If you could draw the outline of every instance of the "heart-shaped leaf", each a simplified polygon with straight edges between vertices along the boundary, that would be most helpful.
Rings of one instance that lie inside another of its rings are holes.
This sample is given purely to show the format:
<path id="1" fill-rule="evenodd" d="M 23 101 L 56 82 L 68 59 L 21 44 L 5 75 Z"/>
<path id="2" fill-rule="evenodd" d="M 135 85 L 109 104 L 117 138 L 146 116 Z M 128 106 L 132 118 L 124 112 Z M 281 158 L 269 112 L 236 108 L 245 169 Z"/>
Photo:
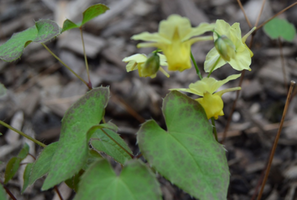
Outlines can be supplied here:
<path id="1" fill-rule="evenodd" d="M 87 141 L 91 140 L 90 142 L 92 146 L 96 151 L 103 152 L 115 159 L 115 160 L 120 163 L 124 165 L 127 160 L 131 159 L 131 155 L 133 155 L 131 150 L 125 142 L 118 134 L 113 131 L 109 129 L 103 128 L 104 127 L 109 127 L 109 126 L 105 124 L 106 125 L 98 125 L 93 127 L 89 130 L 87 135 L 88 135 Z M 113 128 L 113 126 L 110 127 Z"/>
<path id="2" fill-rule="evenodd" d="M 70 20 L 68 19 L 65 20 L 63 24 L 62 32 L 75 28 L 78 28 L 82 26 L 89 21 L 98 16 L 106 12 L 106 11 L 110 9 L 106 6 L 102 4 L 95 4 L 86 9 L 83 13 L 83 19 L 81 23 L 76 24 Z"/>
<path id="3" fill-rule="evenodd" d="M 37 21 L 35 24 L 36 28 L 38 32 L 34 40 L 34 42 L 40 43 L 44 43 L 54 38 L 60 34 L 61 32 L 61 30 L 57 23 L 51 20 L 45 19 L 44 19 Z"/>
<path id="4" fill-rule="evenodd" d="M 103 116 L 105 107 L 106 107 L 109 97 L 109 87 L 101 87 L 99 88 L 95 88 L 90 91 L 71 106 L 65 114 L 62 120 L 62 124 L 60 137 L 57 149 L 51 161 L 50 168 L 48 175 L 43 185 L 42 190 L 46 190 L 61 182 L 66 180 L 73 176 L 77 173 L 83 168 L 88 157 L 88 146 L 86 140 L 86 135 L 89 129 L 100 122 Z"/>
<path id="5" fill-rule="evenodd" d="M 13 34 L 11 38 L 6 42 L 2 45 L 0 47 L 0 59 L 4 61 L 9 62 L 13 61 L 17 59 L 21 56 L 24 49 L 26 47 L 32 42 L 43 43 L 54 38 L 60 34 L 61 30 L 59 26 L 53 21 L 45 19 L 44 19 L 37 21 L 34 26 L 29 28 L 24 31 L 17 33 Z"/>
<path id="6" fill-rule="evenodd" d="M 9 62 L 13 61 L 17 59 L 21 56 L 24 49 L 27 45 L 26 45 L 29 41 L 33 41 L 35 38 L 37 34 L 37 30 L 35 26 L 33 27 L 31 27 L 21 32 L 15 33 L 12 36 L 9 40 L 2 45 L 0 47 L 0 59 L 4 61 Z"/>
<path id="7" fill-rule="evenodd" d="M 177 91 L 172 91 L 164 99 L 162 108 L 168 131 L 163 130 L 154 120 L 146 121 L 137 133 L 137 137 L 140 149 L 143 155 L 152 166 L 162 175 L 170 181 L 178 186 L 191 195 L 202 200 L 216 199 L 221 200 L 226 199 L 229 180 L 229 172 L 224 148 L 214 138 L 212 132 L 212 128 L 201 105 L 196 101 Z"/>
<path id="8" fill-rule="evenodd" d="M 264 25 L 264 32 L 272 39 L 276 39 L 280 37 L 287 41 L 293 41 L 294 38 L 296 34 L 296 30 L 293 24 L 289 23 L 287 20 L 278 18 L 275 18 L 273 19 Z"/>
<path id="9" fill-rule="evenodd" d="M 114 200 L 161 200 L 161 193 L 160 189 L 159 184 L 154 175 L 148 167 L 139 160 L 132 160 L 128 161 L 122 170 L 121 174 L 117 176 L 108 162 L 103 159 L 101 159 L 96 162 L 90 166 L 90 168 L 86 171 L 82 177 L 80 182 L 78 192 L 74 199 L 75 200 L 84 200 L 88 199 L 97 200 L 107 200 L 105 199 Z"/>

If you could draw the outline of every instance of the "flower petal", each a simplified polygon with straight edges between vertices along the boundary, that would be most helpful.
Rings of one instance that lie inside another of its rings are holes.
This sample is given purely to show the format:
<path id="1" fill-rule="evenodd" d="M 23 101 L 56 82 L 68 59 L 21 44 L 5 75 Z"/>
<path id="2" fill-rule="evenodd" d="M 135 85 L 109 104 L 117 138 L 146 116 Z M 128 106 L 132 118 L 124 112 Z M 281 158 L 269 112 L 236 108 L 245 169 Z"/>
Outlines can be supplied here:
<path id="1" fill-rule="evenodd" d="M 205 72 L 210 72 L 220 56 L 220 55 L 214 46 L 208 53 L 206 56 L 206 58 L 204 64 L 204 68 Z M 223 65 L 227 62 L 223 60 L 225 59 L 220 59 L 214 69 L 215 70 L 223 66 Z"/>
<path id="2" fill-rule="evenodd" d="M 135 54 L 128 57 L 126 57 L 121 61 L 125 62 L 134 61 L 138 63 L 143 63 L 147 60 L 147 56 L 144 54 Z"/>
<path id="3" fill-rule="evenodd" d="M 191 29 L 187 34 L 181 35 L 181 40 L 184 41 L 185 41 L 191 38 L 192 37 L 197 36 L 203 34 L 208 31 L 212 31 L 214 29 L 215 25 L 216 24 L 201 23 L 198 27 L 192 28 Z"/>
<path id="4" fill-rule="evenodd" d="M 241 48 L 236 51 L 240 52 L 241 53 L 237 53 L 234 59 L 231 59 L 228 63 L 231 65 L 233 69 L 240 71 L 245 70 L 251 70 L 250 66 L 251 64 L 251 56 L 249 48 L 246 48 L 244 43 L 244 45 Z"/>
<path id="5" fill-rule="evenodd" d="M 224 93 L 238 90 L 241 90 L 241 87 L 236 87 L 232 88 L 228 88 L 215 93 L 216 94 L 220 96 L 222 96 Z"/>
<path id="6" fill-rule="evenodd" d="M 138 34 L 131 37 L 131 39 L 136 40 L 140 40 L 153 42 L 162 43 L 170 44 L 171 42 L 171 41 L 157 33 L 152 33 L 144 32 L 139 34 Z"/>
<path id="7" fill-rule="evenodd" d="M 221 96 L 214 94 L 205 93 L 203 97 L 204 98 L 200 98 L 196 99 L 204 109 L 206 113 L 208 119 L 212 118 L 213 117 L 216 119 L 218 119 L 219 116 L 224 116 L 223 109 L 224 104 L 222 99 Z"/>

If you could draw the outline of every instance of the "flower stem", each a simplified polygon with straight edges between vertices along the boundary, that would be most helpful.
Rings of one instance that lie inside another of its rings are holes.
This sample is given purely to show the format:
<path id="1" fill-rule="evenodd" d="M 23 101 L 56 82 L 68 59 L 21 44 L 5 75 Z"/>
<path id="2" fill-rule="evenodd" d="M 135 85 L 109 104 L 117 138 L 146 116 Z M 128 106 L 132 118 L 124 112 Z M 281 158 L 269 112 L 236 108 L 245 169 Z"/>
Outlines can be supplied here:
<path id="1" fill-rule="evenodd" d="M 201 74 L 197 64 L 192 53 L 192 50 L 190 53 L 192 61 L 195 67 L 197 75 L 198 75 L 201 80 L 203 79 L 202 75 Z"/>
<path id="2" fill-rule="evenodd" d="M 56 55 L 43 43 L 41 43 L 47 51 L 49 51 L 50 54 L 54 57 L 62 64 L 70 71 L 79 79 L 84 83 L 85 83 L 87 87 L 91 90 L 92 89 L 86 81 L 85 81 L 77 74 L 67 65 Z"/>
<path id="3" fill-rule="evenodd" d="M 20 131 L 12 127 L 6 123 L 0 120 L 0 124 L 7 128 L 8 128 L 12 130 L 26 138 L 30 140 L 39 145 L 39 146 L 46 147 L 46 145 L 35 139 Z"/>
<path id="4" fill-rule="evenodd" d="M 214 70 L 218 63 L 221 58 L 221 56 L 219 56 L 219 57 L 216 61 L 214 65 L 210 71 L 207 77 L 209 78 L 211 74 Z"/>
<path id="5" fill-rule="evenodd" d="M 88 79 L 90 87 L 92 87 L 91 81 L 90 78 L 89 69 L 88 62 L 86 54 L 84 41 L 83 36 L 82 26 L 78 29 L 80 29 L 81 37 L 83 48 L 84 57 L 86 69 L 88 77 Z"/>
<path id="6" fill-rule="evenodd" d="M 217 142 L 218 142 L 217 132 L 215 124 L 215 121 L 213 117 L 211 119 L 213 127 L 213 133 Z"/>

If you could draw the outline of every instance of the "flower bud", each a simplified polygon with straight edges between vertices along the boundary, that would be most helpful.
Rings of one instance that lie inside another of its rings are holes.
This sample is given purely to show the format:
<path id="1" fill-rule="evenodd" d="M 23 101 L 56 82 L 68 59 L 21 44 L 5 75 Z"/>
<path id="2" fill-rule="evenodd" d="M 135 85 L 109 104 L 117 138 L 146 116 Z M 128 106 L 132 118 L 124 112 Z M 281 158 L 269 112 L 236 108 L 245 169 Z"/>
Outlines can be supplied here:
<path id="1" fill-rule="evenodd" d="M 157 73 L 160 67 L 160 59 L 158 54 L 154 52 L 148 56 L 148 58 L 141 69 L 139 71 L 139 75 L 142 77 L 146 77 L 151 76 Z"/>
<path id="2" fill-rule="evenodd" d="M 227 36 L 223 35 L 222 36 L 218 36 L 217 40 L 215 42 L 215 47 L 216 49 L 224 60 L 226 61 L 230 61 L 230 59 L 235 57 L 236 49 L 235 50 L 235 45 L 233 43 Z"/>

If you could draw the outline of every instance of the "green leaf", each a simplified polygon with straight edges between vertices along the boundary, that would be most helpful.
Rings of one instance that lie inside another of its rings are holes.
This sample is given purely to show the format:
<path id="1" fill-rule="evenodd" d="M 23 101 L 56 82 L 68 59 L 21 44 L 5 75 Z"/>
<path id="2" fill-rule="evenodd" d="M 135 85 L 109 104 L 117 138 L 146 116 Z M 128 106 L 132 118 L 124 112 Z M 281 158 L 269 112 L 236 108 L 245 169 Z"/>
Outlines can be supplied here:
<path id="1" fill-rule="evenodd" d="M 4 96 L 6 94 L 7 90 L 3 84 L 1 82 L 0 85 L 0 97 Z M 0 133 L 1 136 L 3 134 L 1 133 Z"/>
<path id="2" fill-rule="evenodd" d="M 178 186 L 188 193 L 196 198 L 203 200 L 215 199 L 220 200 L 226 199 L 229 182 L 229 171 L 224 148 L 214 138 L 212 132 L 212 127 L 206 117 L 204 110 L 198 102 L 177 91 L 172 91 L 164 98 L 162 111 L 164 115 L 168 131 L 163 130 L 154 120 L 147 121 L 143 124 L 137 134 L 137 138 L 141 152 L 153 168 L 170 181 Z"/>
<path id="3" fill-rule="evenodd" d="M 66 183 L 68 187 L 72 189 L 76 192 L 78 191 L 78 185 L 81 177 L 84 172 L 82 169 L 80 172 L 76 174 L 72 177 L 71 178 L 66 180 L 65 183 Z"/>
<path id="4" fill-rule="evenodd" d="M 0 59 L 4 61 L 9 62 L 13 61 L 17 59 L 21 56 L 24 49 L 26 47 L 33 41 L 35 42 L 42 43 L 52 39 L 61 33 L 61 30 L 57 24 L 53 21 L 45 19 L 46 20 L 40 20 L 36 22 L 34 26 L 29 28 L 24 31 L 17 33 L 13 34 L 12 36 L 7 42 L 0 46 Z"/>
<path id="5" fill-rule="evenodd" d="M 25 169 L 23 176 L 24 181 L 21 193 L 23 193 L 25 190 L 30 184 L 30 176 L 32 169 L 34 165 L 34 163 L 28 163 Z"/>
<path id="6" fill-rule="evenodd" d="M 14 33 L 10 39 L 7 42 L 0 46 L 0 59 L 4 61 L 9 62 L 13 61 L 17 59 L 21 56 L 24 49 L 28 41 L 33 41 L 35 38 L 37 34 L 37 30 L 35 26 L 33 27 L 31 27 L 23 31 L 18 33 Z"/>
<path id="7" fill-rule="evenodd" d="M 287 41 L 293 41 L 294 38 L 296 34 L 296 30 L 293 24 L 289 23 L 287 20 L 278 18 L 274 18 L 266 24 L 264 26 L 264 32 L 272 39 L 276 39 L 280 37 Z"/>
<path id="8" fill-rule="evenodd" d="M 94 18 L 104 13 L 108 10 L 110 9 L 105 5 L 101 4 L 97 4 L 92 6 L 91 6 L 83 12 L 83 18 L 81 26 L 83 25 Z"/>
<path id="9" fill-rule="evenodd" d="M 79 189 L 77 194 L 73 200 L 83 200 L 87 199 L 98 200 L 103 200 L 107 199 L 112 200 L 161 200 L 161 193 L 160 189 L 159 184 L 154 175 L 148 167 L 139 160 L 129 160 L 122 170 L 121 174 L 117 176 L 110 165 L 106 160 L 101 159 L 93 164 L 83 175 L 79 184 Z"/>
<path id="10" fill-rule="evenodd" d="M 50 166 L 51 160 L 57 148 L 58 144 L 58 142 L 54 142 L 45 147 L 43 151 L 40 154 L 37 159 L 34 163 L 27 164 L 24 175 L 24 184 L 22 190 L 22 194 L 28 186 L 34 184 L 34 182 L 38 179 L 42 177 L 48 173 L 50 169 Z M 26 174 L 26 178 L 25 180 L 25 176 Z"/>
<path id="11" fill-rule="evenodd" d="M 7 184 L 9 180 L 11 180 L 18 170 L 22 159 L 15 157 L 14 157 L 10 159 L 6 167 L 5 173 L 5 177 L 4 184 Z"/>
<path id="12" fill-rule="evenodd" d="M 66 19 L 63 24 L 62 32 L 75 28 L 79 28 L 79 26 L 75 24 L 75 23 L 68 19 Z"/>
<path id="13" fill-rule="evenodd" d="M 88 146 L 86 140 L 86 135 L 89 129 L 100 122 L 103 116 L 104 110 L 108 102 L 109 96 L 109 87 L 101 87 L 99 88 L 94 88 L 81 98 L 77 102 L 73 104 L 65 114 L 62 120 L 62 124 L 60 138 L 57 149 L 51 161 L 49 173 L 43 185 L 42 190 L 46 190 L 63 181 L 68 179 L 73 176 L 82 169 L 88 157 Z"/>
<path id="14" fill-rule="evenodd" d="M 92 146 L 96 151 L 103 152 L 115 159 L 115 160 L 120 163 L 124 165 L 127 160 L 132 159 L 129 153 L 133 155 L 131 150 L 126 143 L 118 134 L 111 130 L 104 128 L 102 132 L 102 126 L 100 125 L 96 125 L 98 126 L 93 126 L 88 132 L 87 134 L 88 136 L 87 140 L 88 142 L 90 137 L 91 142 L 90 142 Z"/>
<path id="15" fill-rule="evenodd" d="M 84 11 L 83 14 L 83 19 L 81 23 L 76 24 L 70 20 L 68 19 L 65 20 L 63 24 L 62 32 L 75 28 L 78 28 L 82 26 L 89 21 L 98 16 L 106 12 L 106 11 L 110 9 L 106 6 L 102 4 L 96 4 L 92 6 L 91 6 Z"/>
<path id="16" fill-rule="evenodd" d="M 44 19 L 37 21 L 35 24 L 36 28 L 38 32 L 34 40 L 34 42 L 40 43 L 44 43 L 54 38 L 60 34 L 61 32 L 61 30 L 57 23 L 51 20 L 45 19 Z"/>
<path id="17" fill-rule="evenodd" d="M 7 200 L 7 198 L 8 200 L 7 195 L 1 183 L 0 190 L 0 199 L 3 200 Z"/>
<path id="18" fill-rule="evenodd" d="M 29 148 L 28 144 L 25 143 L 23 147 L 20 151 L 17 157 L 14 157 L 10 159 L 6 167 L 5 174 L 5 180 L 4 182 L 5 184 L 8 183 L 9 180 L 13 178 L 14 174 L 15 175 L 19 168 L 21 161 L 25 158 L 26 158 L 29 152 Z"/>
<path id="19" fill-rule="evenodd" d="M 22 160 L 26 158 L 29 152 L 29 146 L 26 142 L 23 147 L 19 153 L 17 157 L 21 159 Z"/>

